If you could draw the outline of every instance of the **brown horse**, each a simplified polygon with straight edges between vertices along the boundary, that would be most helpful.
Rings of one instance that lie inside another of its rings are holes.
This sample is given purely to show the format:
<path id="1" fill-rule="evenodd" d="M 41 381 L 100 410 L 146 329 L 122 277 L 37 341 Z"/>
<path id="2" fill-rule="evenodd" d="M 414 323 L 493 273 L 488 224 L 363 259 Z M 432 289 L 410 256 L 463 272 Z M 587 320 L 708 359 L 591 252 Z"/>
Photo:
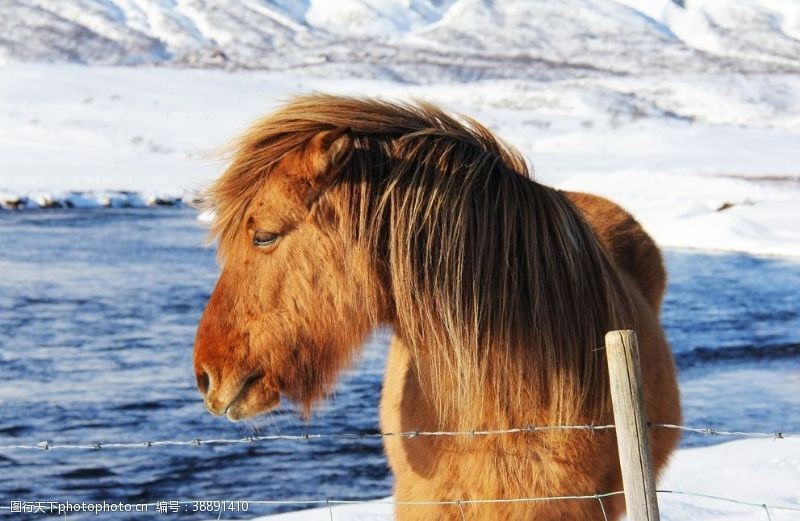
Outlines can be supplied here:
<path id="1" fill-rule="evenodd" d="M 666 280 L 660 252 L 636 221 L 612 202 L 591 195 L 561 192 L 533 181 L 521 156 L 475 121 L 456 118 L 428 104 L 397 104 L 374 100 L 316 95 L 298 98 L 256 124 L 236 142 L 230 167 L 210 189 L 207 197 L 216 214 L 213 231 L 218 238 L 222 272 L 199 325 L 195 347 L 195 371 L 208 411 L 237 421 L 274 409 L 282 394 L 309 414 L 314 403 L 329 393 L 341 369 L 353 361 L 367 335 L 381 324 L 391 326 L 395 334 L 388 358 L 380 412 L 383 431 L 503 429 L 531 425 L 612 423 L 603 342 L 605 331 L 626 328 L 638 330 L 648 415 L 655 421 L 679 423 L 680 411 L 674 364 L 657 318 Z M 547 431 L 511 435 L 386 438 L 385 449 L 396 480 L 396 500 L 473 500 L 597 494 L 622 489 L 613 431 Z M 447 505 L 399 505 L 395 513 L 400 520 L 507 520 L 604 519 L 597 500 L 561 501 Z M 650 433 L 656 468 L 662 469 L 678 438 L 670 429 Z M 603 499 L 607 519 L 617 519 L 625 508 L 621 496 Z"/>

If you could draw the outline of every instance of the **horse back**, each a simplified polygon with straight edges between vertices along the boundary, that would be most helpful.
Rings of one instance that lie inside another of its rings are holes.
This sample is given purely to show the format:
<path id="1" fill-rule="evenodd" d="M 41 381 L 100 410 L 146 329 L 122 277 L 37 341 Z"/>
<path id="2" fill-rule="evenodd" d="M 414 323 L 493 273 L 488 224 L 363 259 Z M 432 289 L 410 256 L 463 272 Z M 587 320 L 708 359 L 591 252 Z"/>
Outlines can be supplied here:
<path id="1" fill-rule="evenodd" d="M 666 274 L 660 252 L 652 239 L 632 216 L 618 205 L 604 198 L 591 194 L 576 192 L 563 192 L 567 199 L 580 211 L 587 222 L 592 228 L 603 246 L 611 256 L 617 268 L 633 278 L 647 301 L 655 312 L 659 312 L 666 284 Z"/>

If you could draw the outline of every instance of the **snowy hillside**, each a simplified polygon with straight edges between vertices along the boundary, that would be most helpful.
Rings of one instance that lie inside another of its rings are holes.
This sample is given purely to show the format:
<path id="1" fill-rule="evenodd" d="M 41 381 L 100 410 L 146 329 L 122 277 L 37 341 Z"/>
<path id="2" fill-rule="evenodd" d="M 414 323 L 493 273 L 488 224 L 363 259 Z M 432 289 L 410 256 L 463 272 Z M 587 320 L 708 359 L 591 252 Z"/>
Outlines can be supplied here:
<path id="1" fill-rule="evenodd" d="M 209 0 L 5 0 L 0 3 L 0 62 L 56 61 L 95 64 L 159 64 L 283 70 L 303 69 L 320 75 L 343 74 L 411 81 L 438 79 L 585 77 L 659 71 L 688 72 L 730 71 L 747 72 L 800 72 L 800 3 L 790 0 L 504 0 L 493 2 L 477 0 L 235 0 L 228 2 Z"/>
<path id="2" fill-rule="evenodd" d="M 255 119 L 295 93 L 318 91 L 399 99 L 422 98 L 480 119 L 520 149 L 532 161 L 538 180 L 565 189 L 592 192 L 610 197 L 632 211 L 661 245 L 800 256 L 800 26 L 800 0 L 336 0 L 237 0 L 0 0 L 0 101 L 0 207 L 35 208 L 46 206 L 142 206 L 188 198 L 221 171 L 212 153 Z"/>
<path id="3" fill-rule="evenodd" d="M 218 174 L 223 164 L 213 160 L 215 150 L 257 118 L 293 94 L 314 91 L 404 99 L 423 98 L 477 118 L 511 141 L 532 161 L 538 180 L 564 189 L 593 192 L 614 199 L 634 213 L 661 245 L 800 256 L 800 147 L 800 78 L 780 75 L 748 77 L 729 75 L 642 76 L 638 78 L 591 78 L 550 81 L 496 80 L 416 86 L 392 81 L 323 79 L 271 72 L 230 72 L 143 67 L 91 67 L 26 64 L 0 66 L 0 206 L 33 208 L 57 203 L 72 206 L 136 206 L 190 196 Z"/>

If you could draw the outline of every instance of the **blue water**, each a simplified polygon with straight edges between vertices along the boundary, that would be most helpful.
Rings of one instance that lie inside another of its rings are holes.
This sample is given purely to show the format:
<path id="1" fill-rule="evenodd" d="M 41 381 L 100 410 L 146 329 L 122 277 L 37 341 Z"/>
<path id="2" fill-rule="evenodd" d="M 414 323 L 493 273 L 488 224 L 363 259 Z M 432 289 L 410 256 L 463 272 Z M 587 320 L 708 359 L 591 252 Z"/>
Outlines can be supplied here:
<path id="1" fill-rule="evenodd" d="M 86 210 L 0 212 L 0 445 L 48 441 L 52 443 L 133 442 L 162 439 L 233 438 L 252 434 L 251 428 L 210 416 L 204 409 L 194 383 L 191 361 L 195 327 L 218 274 L 213 250 L 203 246 L 205 232 L 188 209 Z M 686 424 L 745 430 L 800 430 L 800 263 L 746 256 L 673 251 L 665 253 L 671 280 L 662 316 L 679 365 Z M 200 446 L 98 451 L 0 451 L 0 506 L 15 500 L 50 500 L 148 502 L 178 499 L 278 499 L 303 497 L 357 499 L 384 497 L 391 493 L 391 479 L 378 439 L 297 441 L 279 441 L 233 446 Z M 258 432 L 292 434 L 307 432 L 375 432 L 387 332 L 382 331 L 369 340 L 360 363 L 341 382 L 334 397 L 306 425 L 289 408 L 261 420 Z M 720 438 L 686 436 L 683 445 L 721 442 Z M 251 507 L 247 516 L 277 511 L 279 507 Z M 181 514 L 183 520 L 217 516 Z"/>

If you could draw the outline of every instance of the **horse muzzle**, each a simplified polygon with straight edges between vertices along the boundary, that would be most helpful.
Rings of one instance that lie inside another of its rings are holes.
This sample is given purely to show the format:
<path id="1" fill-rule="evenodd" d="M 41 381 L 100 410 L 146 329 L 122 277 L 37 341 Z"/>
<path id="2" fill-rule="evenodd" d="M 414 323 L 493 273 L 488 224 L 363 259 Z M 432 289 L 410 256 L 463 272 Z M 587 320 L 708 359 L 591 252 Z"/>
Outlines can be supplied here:
<path id="1" fill-rule="evenodd" d="M 272 410 L 279 404 L 280 398 L 279 392 L 267 385 L 261 372 L 256 371 L 240 379 L 228 378 L 216 381 L 207 371 L 203 370 L 198 376 L 198 388 L 203 395 L 206 408 L 210 413 L 216 416 L 226 415 L 229 420 L 236 422 L 247 419 Z"/>

